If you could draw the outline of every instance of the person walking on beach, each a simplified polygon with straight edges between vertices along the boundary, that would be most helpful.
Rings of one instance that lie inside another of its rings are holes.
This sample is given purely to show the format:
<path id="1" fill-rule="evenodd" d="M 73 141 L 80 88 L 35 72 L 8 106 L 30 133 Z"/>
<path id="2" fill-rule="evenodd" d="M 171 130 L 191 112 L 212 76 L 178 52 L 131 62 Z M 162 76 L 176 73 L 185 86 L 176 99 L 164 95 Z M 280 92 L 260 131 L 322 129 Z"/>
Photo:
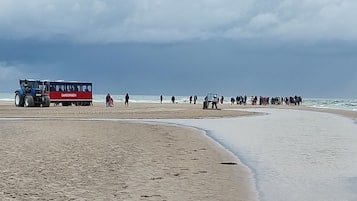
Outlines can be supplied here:
<path id="1" fill-rule="evenodd" d="M 190 96 L 189 98 L 189 102 L 191 105 L 192 101 L 192 96 Z"/>
<path id="2" fill-rule="evenodd" d="M 160 103 L 164 102 L 163 101 L 163 96 L 161 94 L 160 99 Z"/>
<path id="3" fill-rule="evenodd" d="M 216 95 L 213 96 L 212 105 L 212 109 L 214 109 L 214 106 L 216 110 L 217 108 L 217 104 L 219 101 Z"/>
<path id="4" fill-rule="evenodd" d="M 231 105 L 233 105 L 234 104 L 236 99 L 233 97 L 231 99 Z"/>
<path id="5" fill-rule="evenodd" d="M 208 100 L 208 96 L 205 96 L 203 104 L 203 109 L 208 109 L 208 102 L 209 104 Z"/>
<path id="6" fill-rule="evenodd" d="M 106 107 L 109 107 L 110 106 L 109 101 L 110 103 L 110 99 L 111 97 L 109 93 L 108 93 L 106 97 Z"/>
<path id="7" fill-rule="evenodd" d="M 196 104 L 197 98 L 196 94 L 194 97 L 194 104 Z"/>
<path id="8" fill-rule="evenodd" d="M 175 103 L 175 97 L 173 95 L 171 99 L 172 103 Z"/>
<path id="9" fill-rule="evenodd" d="M 128 93 L 126 93 L 125 100 L 125 106 L 128 106 L 129 104 L 129 97 Z"/>
<path id="10" fill-rule="evenodd" d="M 109 107 L 113 107 L 114 106 L 114 102 L 112 97 L 110 95 L 109 102 Z"/>

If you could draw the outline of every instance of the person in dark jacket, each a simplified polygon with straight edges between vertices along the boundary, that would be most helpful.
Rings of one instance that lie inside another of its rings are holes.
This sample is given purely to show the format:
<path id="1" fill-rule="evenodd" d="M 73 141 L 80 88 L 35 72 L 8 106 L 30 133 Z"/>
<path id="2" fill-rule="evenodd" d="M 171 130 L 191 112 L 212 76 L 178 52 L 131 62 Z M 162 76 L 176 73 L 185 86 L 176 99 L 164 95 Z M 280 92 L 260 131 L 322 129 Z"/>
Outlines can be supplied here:
<path id="1" fill-rule="evenodd" d="M 126 93 L 125 100 L 125 106 L 128 106 L 129 104 L 129 97 L 128 93 Z"/>

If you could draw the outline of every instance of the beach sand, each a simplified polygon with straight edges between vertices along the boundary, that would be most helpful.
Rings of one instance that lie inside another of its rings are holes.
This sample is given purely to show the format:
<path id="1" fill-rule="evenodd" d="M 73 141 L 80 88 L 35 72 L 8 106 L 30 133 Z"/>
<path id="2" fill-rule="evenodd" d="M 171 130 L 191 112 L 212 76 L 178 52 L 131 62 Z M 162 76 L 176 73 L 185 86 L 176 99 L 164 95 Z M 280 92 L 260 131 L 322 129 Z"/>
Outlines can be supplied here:
<path id="1" fill-rule="evenodd" d="M 256 114 L 239 111 L 225 110 L 250 108 L 253 106 L 241 106 L 226 104 L 218 106 L 223 110 L 202 110 L 202 104 L 158 104 L 130 103 L 130 107 L 125 107 L 121 102 L 113 107 L 105 107 L 103 103 L 96 103 L 91 107 L 67 107 L 31 108 L 16 108 L 12 103 L 0 102 L 0 137 L 2 145 L 0 147 L 0 200 L 209 200 L 240 200 L 244 201 L 257 200 L 254 182 L 250 170 L 229 152 L 200 131 L 194 129 L 162 124 L 141 123 L 137 121 L 129 121 L 129 119 L 141 119 L 214 118 L 243 116 Z M 321 112 L 328 112 L 356 119 L 356 112 L 287 106 L 265 106 L 286 109 L 311 110 Z M 228 165 L 223 163 L 236 163 L 236 165 Z"/>
<path id="2" fill-rule="evenodd" d="M 192 118 L 227 117 L 246 115 L 251 115 L 246 112 L 219 110 L 202 110 L 200 105 L 178 104 L 132 104 L 128 107 L 119 104 L 111 108 L 105 107 L 102 103 L 97 103 L 92 107 L 65 107 L 33 108 L 15 108 L 12 103 L 0 103 L 0 137 L 2 145 L 0 147 L 0 200 L 213 200 L 256 200 L 256 194 L 252 177 L 248 169 L 226 150 L 205 135 L 202 131 L 170 125 L 144 123 L 124 121 L 106 121 L 106 119 Z"/>

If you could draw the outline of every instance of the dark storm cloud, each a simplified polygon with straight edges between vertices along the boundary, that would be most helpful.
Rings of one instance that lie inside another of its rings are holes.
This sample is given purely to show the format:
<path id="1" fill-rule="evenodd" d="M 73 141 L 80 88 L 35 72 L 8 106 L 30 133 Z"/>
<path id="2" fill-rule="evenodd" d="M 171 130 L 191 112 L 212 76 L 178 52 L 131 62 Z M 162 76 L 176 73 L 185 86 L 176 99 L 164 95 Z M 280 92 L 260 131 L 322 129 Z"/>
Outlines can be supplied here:
<path id="1" fill-rule="evenodd" d="M 304 1 L 292 0 L 271 0 L 262 2 L 253 0 L 200 0 L 196 1 L 152 0 L 83 0 L 39 1 L 2 0 L 0 6 L 0 91 L 12 91 L 20 78 L 28 77 L 46 79 L 86 80 L 95 82 L 95 92 L 102 93 L 109 91 L 120 93 L 128 92 L 145 94 L 172 93 L 188 94 L 192 93 L 201 94 L 212 91 L 228 94 L 288 95 L 295 93 L 312 97 L 356 96 L 356 42 L 357 31 L 355 10 L 357 6 L 357 2 L 349 0 Z"/>
<path id="2" fill-rule="evenodd" d="M 356 40 L 357 26 L 356 15 L 357 2 L 352 0 L 335 0 L 313 1 L 289 0 L 271 0 L 267 1 L 245 0 L 198 0 L 194 1 L 186 0 L 134 0 L 130 1 L 122 0 L 63 0 L 53 1 L 39 0 L 35 1 L 15 0 L 1 0 L 0 5 L 0 37 L 19 39 L 29 38 L 39 40 L 51 40 L 59 37 L 74 41 L 88 43 L 103 43 L 135 41 L 140 42 L 165 42 L 219 38 L 277 38 L 306 40 L 333 39 Z"/>

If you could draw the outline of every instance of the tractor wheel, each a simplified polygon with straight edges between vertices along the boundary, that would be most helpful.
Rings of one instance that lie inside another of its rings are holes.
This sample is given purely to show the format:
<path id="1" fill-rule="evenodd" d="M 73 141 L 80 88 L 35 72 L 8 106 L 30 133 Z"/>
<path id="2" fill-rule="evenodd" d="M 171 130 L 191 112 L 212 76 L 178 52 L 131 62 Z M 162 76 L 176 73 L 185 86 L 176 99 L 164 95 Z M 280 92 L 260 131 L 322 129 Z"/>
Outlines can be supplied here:
<path id="1" fill-rule="evenodd" d="M 44 103 L 43 101 L 42 107 L 49 107 L 50 105 L 50 100 L 49 96 L 44 96 Z"/>
<path id="2" fill-rule="evenodd" d="M 17 92 L 15 95 L 15 106 L 18 107 L 23 107 L 24 105 L 24 101 L 22 96 Z"/>
<path id="3" fill-rule="evenodd" d="M 32 96 L 25 96 L 24 105 L 26 107 L 32 107 L 36 104 L 34 104 L 34 100 Z"/>

